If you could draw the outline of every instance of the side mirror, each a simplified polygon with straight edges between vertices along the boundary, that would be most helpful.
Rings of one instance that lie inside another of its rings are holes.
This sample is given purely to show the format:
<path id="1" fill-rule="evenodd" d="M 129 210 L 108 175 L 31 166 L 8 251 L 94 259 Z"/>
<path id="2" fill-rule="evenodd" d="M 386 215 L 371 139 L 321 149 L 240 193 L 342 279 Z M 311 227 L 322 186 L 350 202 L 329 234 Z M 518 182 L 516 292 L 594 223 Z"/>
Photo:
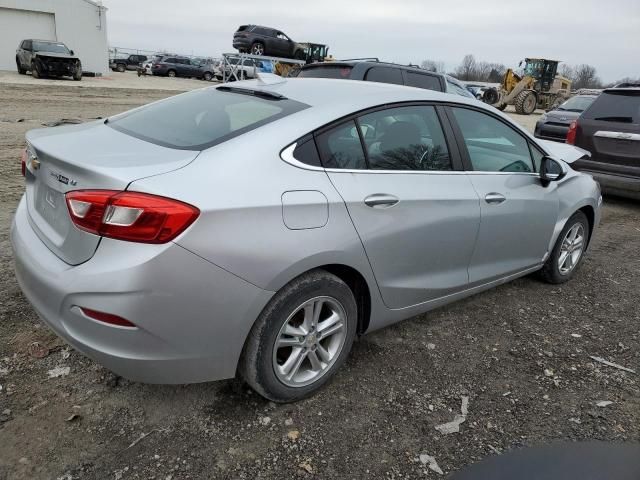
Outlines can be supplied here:
<path id="1" fill-rule="evenodd" d="M 70 50 L 70 55 L 73 55 L 71 56 L 75 55 L 74 51 L 72 50 Z"/>
<path id="2" fill-rule="evenodd" d="M 556 160 L 548 156 L 544 156 L 541 161 L 540 170 L 540 177 L 544 186 L 547 186 L 550 182 L 557 181 L 565 177 L 568 173 L 567 166 L 562 162 Z"/>

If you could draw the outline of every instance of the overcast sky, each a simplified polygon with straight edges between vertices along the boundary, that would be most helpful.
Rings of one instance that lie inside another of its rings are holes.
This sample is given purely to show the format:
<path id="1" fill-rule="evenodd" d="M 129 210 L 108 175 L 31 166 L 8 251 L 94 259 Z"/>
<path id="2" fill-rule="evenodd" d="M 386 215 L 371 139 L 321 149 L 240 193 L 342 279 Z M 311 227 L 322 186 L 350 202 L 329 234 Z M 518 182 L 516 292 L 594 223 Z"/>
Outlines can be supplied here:
<path id="1" fill-rule="evenodd" d="M 629 76 L 640 77 L 640 0 L 538 0 L 531 2 L 516 0 L 460 0 L 448 1 L 410 0 L 326 0 L 309 2 L 304 0 L 241 0 L 231 1 L 209 0 L 102 0 L 107 9 L 109 42 L 111 46 L 170 51 L 181 54 L 215 56 L 232 51 L 232 35 L 239 25 L 253 23 L 279 28 L 296 41 L 309 41 L 328 44 L 335 58 L 346 58 L 374 56 L 387 61 L 419 64 L 423 59 L 444 60 L 448 72 L 454 69 L 468 52 L 474 54 L 477 60 L 500 62 L 513 67 L 525 56 L 559 59 L 570 64 L 588 63 L 595 66 L 600 77 L 606 82 Z"/>

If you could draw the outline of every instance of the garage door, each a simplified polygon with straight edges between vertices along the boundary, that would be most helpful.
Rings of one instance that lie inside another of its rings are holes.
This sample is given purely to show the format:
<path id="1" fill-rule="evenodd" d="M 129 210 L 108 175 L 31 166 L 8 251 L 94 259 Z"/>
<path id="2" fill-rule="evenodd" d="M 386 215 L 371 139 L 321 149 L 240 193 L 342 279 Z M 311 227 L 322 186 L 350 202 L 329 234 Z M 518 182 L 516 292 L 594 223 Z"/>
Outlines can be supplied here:
<path id="1" fill-rule="evenodd" d="M 16 70 L 15 57 L 15 51 L 22 40 L 26 38 L 33 38 L 47 40 L 56 40 L 55 21 L 53 13 L 46 13 L 0 7 L 0 70 Z"/>

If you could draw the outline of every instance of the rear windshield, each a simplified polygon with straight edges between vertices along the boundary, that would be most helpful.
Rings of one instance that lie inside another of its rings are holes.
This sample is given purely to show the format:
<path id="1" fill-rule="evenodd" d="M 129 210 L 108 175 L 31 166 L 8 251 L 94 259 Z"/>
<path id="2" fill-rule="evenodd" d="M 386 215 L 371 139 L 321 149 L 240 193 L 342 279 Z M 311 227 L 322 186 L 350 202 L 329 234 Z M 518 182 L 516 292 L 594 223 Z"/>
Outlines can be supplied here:
<path id="1" fill-rule="evenodd" d="M 300 70 L 297 76 L 305 78 L 329 78 L 348 79 L 351 73 L 352 67 L 343 65 L 329 65 L 331 66 L 313 67 Z"/>
<path id="2" fill-rule="evenodd" d="M 594 96 L 574 96 L 569 99 L 557 108 L 558 110 L 565 111 L 582 112 L 583 111 L 592 104 L 596 97 Z"/>
<path id="3" fill-rule="evenodd" d="M 640 123 L 640 90 L 636 91 L 604 92 L 598 98 L 583 114 L 584 117 L 589 119 L 625 123 Z"/>
<path id="4" fill-rule="evenodd" d="M 308 107 L 308 105 L 285 98 L 269 98 L 254 96 L 249 89 L 244 93 L 221 91 L 214 88 L 206 88 L 179 95 L 108 120 L 107 124 L 118 131 L 146 141 L 171 148 L 190 150 L 202 150 L 267 124 Z"/>

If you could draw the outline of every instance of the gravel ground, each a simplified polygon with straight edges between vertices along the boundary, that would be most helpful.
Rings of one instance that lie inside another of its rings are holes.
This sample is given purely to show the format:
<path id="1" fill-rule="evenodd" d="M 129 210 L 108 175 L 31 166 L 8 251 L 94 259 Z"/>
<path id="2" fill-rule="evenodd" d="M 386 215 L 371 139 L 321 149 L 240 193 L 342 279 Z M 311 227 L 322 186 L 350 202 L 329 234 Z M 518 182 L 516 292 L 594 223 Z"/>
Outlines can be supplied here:
<path id="1" fill-rule="evenodd" d="M 38 85 L 0 84 L 0 257 L 0 438 L 0 479 L 51 479 L 326 478 L 437 478 L 441 476 L 420 461 L 420 455 L 433 455 L 444 474 L 509 449 L 561 439 L 640 440 L 640 389 L 637 375 L 595 363 L 589 355 L 602 357 L 640 372 L 640 339 L 638 298 L 640 229 L 640 204 L 607 197 L 602 222 L 586 260 L 572 283 L 551 287 L 530 276 L 364 337 L 355 344 L 350 360 L 333 382 L 315 397 L 292 405 L 277 405 L 264 401 L 236 380 L 183 386 L 144 385 L 123 380 L 68 348 L 42 325 L 20 292 L 13 275 L 8 235 L 10 220 L 24 187 L 18 162 L 25 131 L 62 118 L 88 119 L 112 114 L 176 93 L 165 91 Z M 435 428 L 461 412 L 462 398 L 468 398 L 468 414 L 458 433 L 442 434 Z M 614 402 L 605 407 L 596 406 L 599 401 Z M 52 370 L 62 376 L 49 379 Z"/>

